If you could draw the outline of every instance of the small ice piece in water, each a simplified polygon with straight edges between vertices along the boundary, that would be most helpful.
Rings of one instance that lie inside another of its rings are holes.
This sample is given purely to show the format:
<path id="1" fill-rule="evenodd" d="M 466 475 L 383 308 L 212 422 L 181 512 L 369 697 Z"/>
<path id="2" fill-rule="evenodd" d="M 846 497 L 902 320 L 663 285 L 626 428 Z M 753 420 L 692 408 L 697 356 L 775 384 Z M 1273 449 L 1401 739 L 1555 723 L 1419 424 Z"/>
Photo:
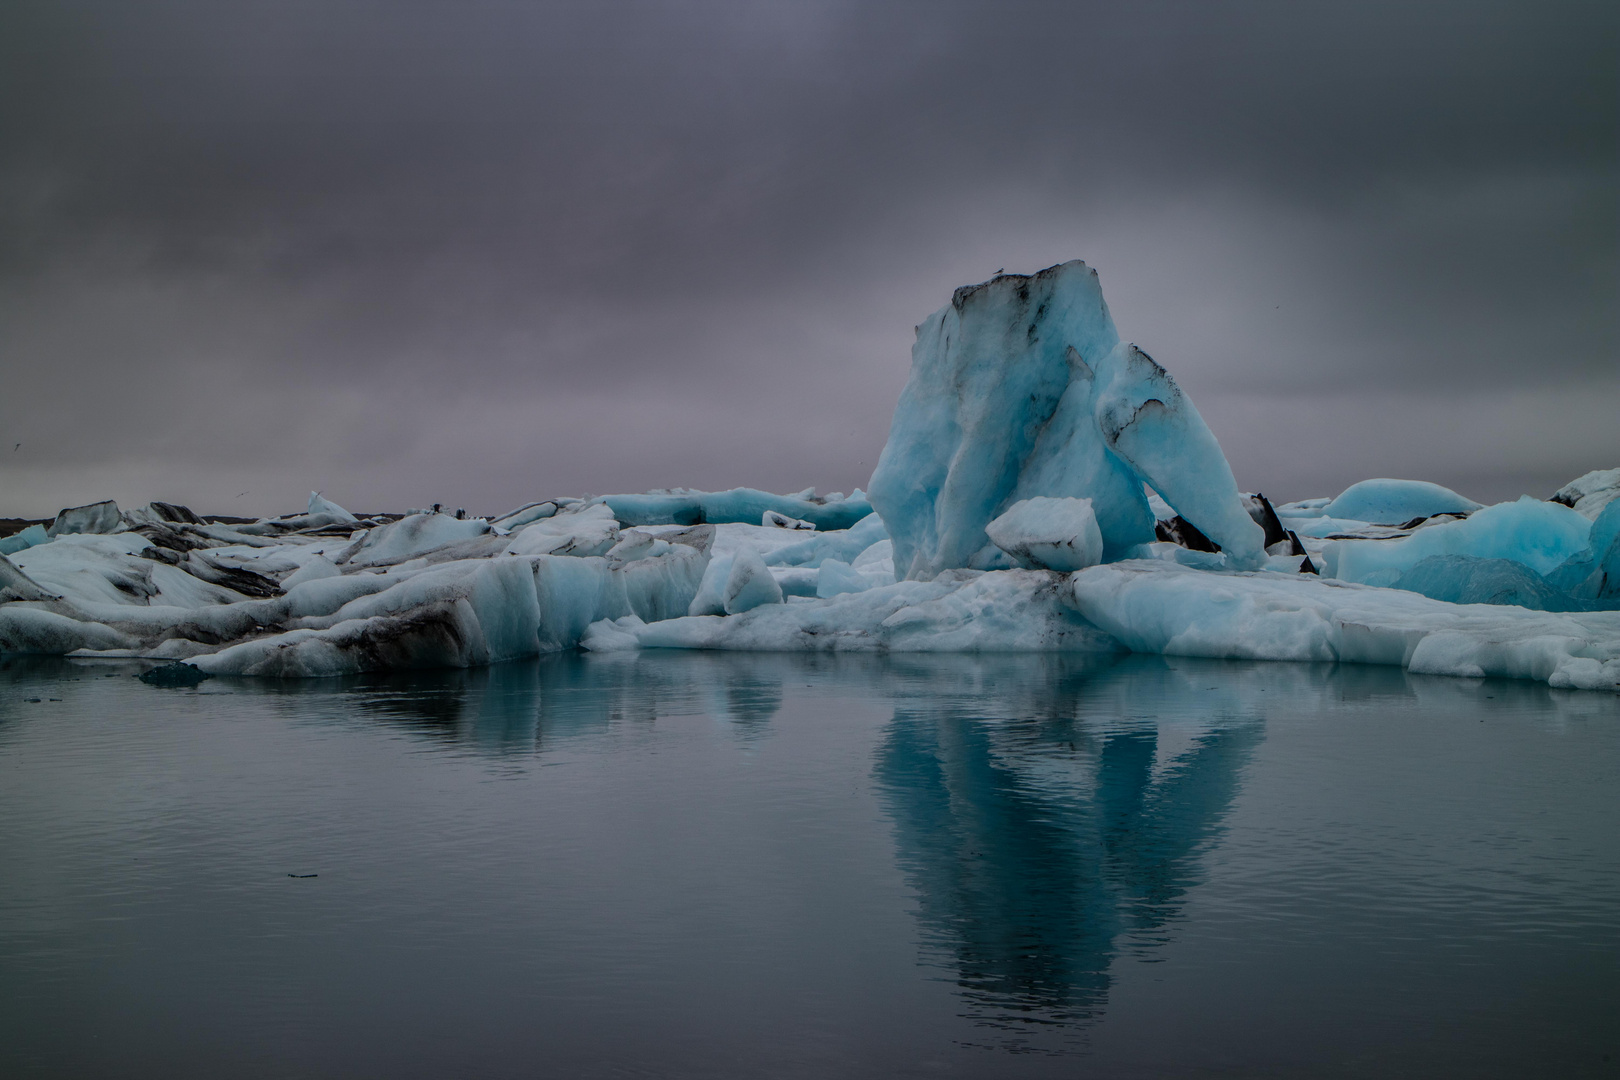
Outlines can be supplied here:
<path id="1" fill-rule="evenodd" d="M 789 516 L 773 510 L 766 510 L 762 516 L 761 525 L 765 527 L 773 527 L 786 529 L 812 531 L 816 529 L 815 524 L 809 521 Z"/>
<path id="2" fill-rule="evenodd" d="M 763 605 L 784 603 L 783 592 L 757 552 L 750 548 L 742 548 L 733 557 L 721 596 L 722 607 L 727 615 L 735 615 Z"/>
<path id="3" fill-rule="evenodd" d="M 1089 499 L 1038 497 L 1017 502 L 987 525 L 986 531 L 992 541 L 1024 568 L 1071 572 L 1098 564 L 1102 558 L 1103 540 Z"/>
<path id="4" fill-rule="evenodd" d="M 1321 513 L 1332 518 L 1395 526 L 1440 514 L 1468 514 L 1481 509 L 1482 505 L 1438 484 L 1422 481 L 1380 478 L 1361 481 L 1350 486 L 1323 508 Z"/>
<path id="5" fill-rule="evenodd" d="M 645 626 L 645 622 L 635 615 L 628 615 L 616 620 L 603 619 L 592 623 L 587 627 L 580 641 L 580 647 L 591 652 L 608 652 L 637 650 L 640 644 L 635 631 Z"/>

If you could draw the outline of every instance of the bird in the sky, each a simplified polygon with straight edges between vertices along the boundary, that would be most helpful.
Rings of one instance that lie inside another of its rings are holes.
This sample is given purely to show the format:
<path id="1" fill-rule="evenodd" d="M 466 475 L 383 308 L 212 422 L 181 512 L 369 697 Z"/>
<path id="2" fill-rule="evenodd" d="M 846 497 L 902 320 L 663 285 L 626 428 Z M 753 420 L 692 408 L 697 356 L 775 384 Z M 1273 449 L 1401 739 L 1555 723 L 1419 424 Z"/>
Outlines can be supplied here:
<path id="1" fill-rule="evenodd" d="M 16 452 L 19 448 L 20 450 L 20 442 L 19 442 L 14 445 L 14 452 Z"/>

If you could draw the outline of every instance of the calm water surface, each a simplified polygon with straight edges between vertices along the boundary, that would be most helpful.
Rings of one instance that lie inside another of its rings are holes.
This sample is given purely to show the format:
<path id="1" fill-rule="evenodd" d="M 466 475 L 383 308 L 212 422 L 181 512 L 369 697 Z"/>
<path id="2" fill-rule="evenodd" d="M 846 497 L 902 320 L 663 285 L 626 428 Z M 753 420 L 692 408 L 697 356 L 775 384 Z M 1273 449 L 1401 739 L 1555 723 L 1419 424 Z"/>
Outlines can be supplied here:
<path id="1" fill-rule="evenodd" d="M 285 684 L 217 679 L 183 691 L 138 683 L 139 664 L 10 658 L 0 661 L 0 1077 L 656 1077 L 1611 1076 L 1620 1074 L 1620 698 L 1513 683 L 1416 678 L 1396 669 L 1074 657 L 824 657 L 649 653 L 563 657 L 484 670 Z"/>

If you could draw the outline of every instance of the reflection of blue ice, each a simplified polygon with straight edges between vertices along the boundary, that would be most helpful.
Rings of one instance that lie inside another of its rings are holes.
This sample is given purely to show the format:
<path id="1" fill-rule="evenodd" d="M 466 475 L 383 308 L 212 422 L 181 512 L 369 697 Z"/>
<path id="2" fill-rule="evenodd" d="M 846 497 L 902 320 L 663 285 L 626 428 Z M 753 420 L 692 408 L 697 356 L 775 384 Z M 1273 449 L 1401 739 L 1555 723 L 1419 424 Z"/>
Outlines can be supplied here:
<path id="1" fill-rule="evenodd" d="M 996 1027 L 1019 1029 L 1084 1022 L 1105 1004 L 1113 958 L 1129 942 L 1146 945 L 1162 939 L 1200 873 L 1199 860 L 1237 792 L 1240 769 L 1263 734 L 1258 721 L 1226 719 L 1200 725 L 1179 751 L 1161 754 L 1158 723 L 1121 726 L 1117 714 L 1088 715 L 1087 703 L 1108 699 L 1107 686 L 1137 691 L 1143 681 L 1160 685 L 1143 700 L 1182 697 L 1180 713 L 1195 712 L 1203 690 L 1164 669 L 1131 662 L 1091 674 L 1099 685 L 1083 689 L 1056 670 L 1046 688 L 1027 682 L 1018 688 L 1022 714 L 973 711 L 983 700 L 941 710 L 923 696 L 900 702 L 875 768 L 896 825 L 900 859 L 917 894 L 924 941 L 945 959 L 974 1019 Z M 1206 704 L 1217 718 L 1226 703 L 1218 692 Z"/>

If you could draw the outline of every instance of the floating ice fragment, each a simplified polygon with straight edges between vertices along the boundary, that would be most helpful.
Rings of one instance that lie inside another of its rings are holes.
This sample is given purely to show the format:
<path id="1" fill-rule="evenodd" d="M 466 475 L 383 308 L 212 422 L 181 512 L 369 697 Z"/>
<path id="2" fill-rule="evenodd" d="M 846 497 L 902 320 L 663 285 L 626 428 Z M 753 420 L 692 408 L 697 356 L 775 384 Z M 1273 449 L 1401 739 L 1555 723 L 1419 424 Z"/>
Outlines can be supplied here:
<path id="1" fill-rule="evenodd" d="M 1025 569 L 1047 569 L 1068 572 L 1095 565 L 1101 561 L 1103 550 L 1102 537 L 1089 499 L 1036 497 L 1018 502 L 988 524 L 986 531 L 992 541 Z"/>

